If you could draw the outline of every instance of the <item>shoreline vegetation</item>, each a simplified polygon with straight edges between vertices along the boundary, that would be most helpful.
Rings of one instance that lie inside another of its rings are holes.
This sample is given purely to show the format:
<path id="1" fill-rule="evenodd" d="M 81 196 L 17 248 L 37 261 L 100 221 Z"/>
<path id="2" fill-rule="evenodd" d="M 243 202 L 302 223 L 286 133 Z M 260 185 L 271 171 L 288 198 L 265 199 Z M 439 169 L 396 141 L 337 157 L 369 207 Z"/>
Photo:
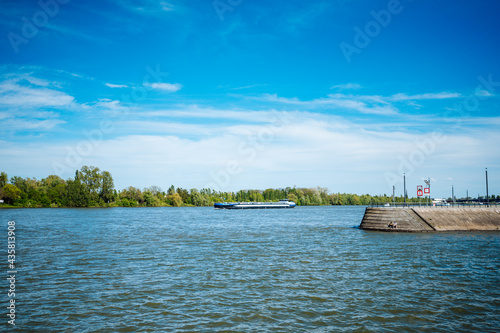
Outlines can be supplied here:
<path id="1" fill-rule="evenodd" d="M 0 208 L 56 208 L 89 207 L 207 207 L 219 202 L 270 202 L 286 198 L 294 202 L 299 206 L 344 205 L 358 205 L 381 204 L 392 201 L 392 197 L 385 195 L 372 196 L 367 194 L 362 195 L 343 193 L 328 193 L 327 188 L 293 188 L 257 190 L 241 190 L 237 192 L 226 192 L 209 189 L 189 189 L 177 188 L 173 185 L 164 192 L 159 186 L 151 186 L 142 190 L 131 186 L 119 191 L 114 188 L 114 182 L 111 174 L 107 171 L 101 171 L 98 167 L 90 166 L 84 166 L 75 172 L 75 177 L 65 180 L 54 174 L 40 180 L 15 176 L 9 179 L 5 172 L 0 172 L 0 200 L 5 201 L 0 204 Z M 404 197 L 395 197 L 395 202 L 404 202 Z M 418 198 L 407 198 L 407 202 L 418 202 Z"/>

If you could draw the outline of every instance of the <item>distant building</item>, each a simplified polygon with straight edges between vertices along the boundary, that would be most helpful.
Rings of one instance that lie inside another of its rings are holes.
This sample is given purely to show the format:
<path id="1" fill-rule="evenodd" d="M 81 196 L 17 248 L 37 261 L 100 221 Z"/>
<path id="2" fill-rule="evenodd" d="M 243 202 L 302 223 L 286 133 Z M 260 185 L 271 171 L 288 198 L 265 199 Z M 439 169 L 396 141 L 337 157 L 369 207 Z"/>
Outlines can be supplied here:
<path id="1" fill-rule="evenodd" d="M 432 203 L 435 204 L 445 204 L 447 203 L 446 199 L 432 199 Z"/>

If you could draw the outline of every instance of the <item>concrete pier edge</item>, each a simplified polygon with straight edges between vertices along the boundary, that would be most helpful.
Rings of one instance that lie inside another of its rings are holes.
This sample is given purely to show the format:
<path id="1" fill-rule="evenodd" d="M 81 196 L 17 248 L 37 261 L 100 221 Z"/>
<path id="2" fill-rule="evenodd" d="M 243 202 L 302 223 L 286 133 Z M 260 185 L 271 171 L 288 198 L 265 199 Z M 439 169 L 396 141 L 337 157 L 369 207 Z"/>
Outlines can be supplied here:
<path id="1" fill-rule="evenodd" d="M 387 207 L 379 208 L 367 207 L 359 229 L 395 232 L 428 232 L 451 231 L 500 231 L 500 207 L 468 208 L 458 207 L 454 208 L 444 207 L 407 207 L 403 208 Z M 389 228 L 390 222 L 397 222 L 397 228 Z"/>

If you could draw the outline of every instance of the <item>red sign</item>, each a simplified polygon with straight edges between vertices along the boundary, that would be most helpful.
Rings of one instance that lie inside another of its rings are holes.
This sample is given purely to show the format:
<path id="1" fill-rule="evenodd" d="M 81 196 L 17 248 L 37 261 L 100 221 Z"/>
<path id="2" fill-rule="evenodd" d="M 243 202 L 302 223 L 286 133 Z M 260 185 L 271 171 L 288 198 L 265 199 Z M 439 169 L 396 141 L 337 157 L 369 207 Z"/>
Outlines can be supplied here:
<path id="1" fill-rule="evenodd" d="M 430 188 L 424 188 L 424 193 L 426 194 L 430 194 Z"/>
<path id="2" fill-rule="evenodd" d="M 419 197 L 423 196 L 423 192 L 422 190 L 423 186 L 419 185 L 418 187 L 417 185 L 417 196 Z"/>

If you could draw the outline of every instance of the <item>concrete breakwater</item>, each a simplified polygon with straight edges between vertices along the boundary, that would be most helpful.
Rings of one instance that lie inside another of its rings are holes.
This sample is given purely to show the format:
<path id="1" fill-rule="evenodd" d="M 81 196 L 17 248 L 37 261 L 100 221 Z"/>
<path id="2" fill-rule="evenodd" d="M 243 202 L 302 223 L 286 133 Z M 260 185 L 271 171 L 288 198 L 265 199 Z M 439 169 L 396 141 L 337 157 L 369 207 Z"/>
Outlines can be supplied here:
<path id="1" fill-rule="evenodd" d="M 500 207 L 467 208 L 431 207 L 395 208 L 373 208 L 367 207 L 360 228 L 368 230 L 408 232 L 460 231 L 500 231 Z M 391 223 L 397 222 L 397 228 L 390 228 Z"/>

